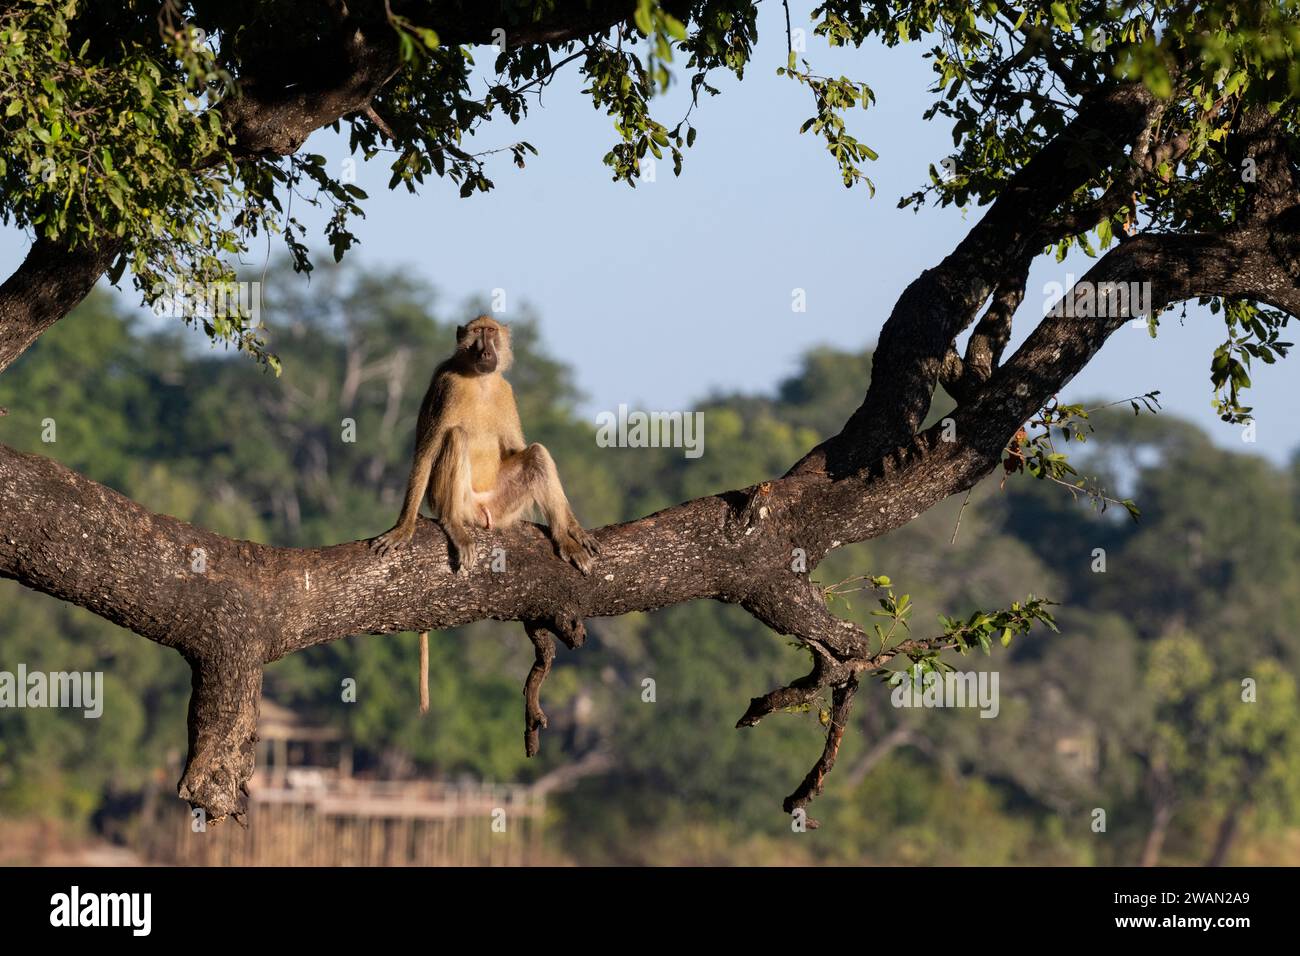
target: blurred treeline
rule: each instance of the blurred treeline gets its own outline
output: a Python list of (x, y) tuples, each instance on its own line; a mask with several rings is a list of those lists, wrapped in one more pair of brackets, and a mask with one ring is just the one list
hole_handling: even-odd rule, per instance
[[(431, 714), (418, 717), (415, 635), (353, 638), (293, 656), (268, 668), (266, 695), (349, 734), (361, 772), (527, 782), (601, 752), (613, 762), (555, 796), (551, 843), (574, 862), (707, 863), (1087, 864), (1300, 862), (1300, 634), (1300, 471), (1213, 447), (1197, 428), (1165, 416), (1131, 415), (1126, 407), (1093, 415), (1097, 435), (1073, 453), (1118, 494), (1135, 498), (1144, 515), (1136, 524), (1118, 507), (1101, 514), (1057, 486), (1020, 475), (978, 488), (950, 544), (961, 501), (952, 499), (889, 537), (836, 552), (814, 575), (826, 585), (858, 574), (886, 574), (916, 605), (912, 629), (929, 634), (939, 614), (964, 615), (1038, 594), (1059, 601), (1060, 636), (1043, 630), (958, 666), (1000, 670), (1001, 713), (898, 710), (874, 681), (861, 691), (840, 761), (814, 811), (822, 830), (794, 834), (779, 804), (812, 764), (823, 742), (817, 712), (773, 716), (751, 731), (732, 729), (752, 697), (807, 671), (807, 655), (734, 608), (708, 602), (591, 623), (587, 648), (562, 654), (542, 697), (552, 721), (536, 761), (523, 758), (521, 686), (533, 654), (520, 626), (488, 622), (432, 637)], [(391, 525), (406, 476), (416, 411), (430, 373), (477, 304), (448, 305), (404, 274), (318, 269), (311, 283), (272, 273), (264, 312), (285, 370), (279, 378), (171, 323), (133, 314), (99, 293), (50, 331), (0, 381), (0, 441), (58, 459), (143, 504), (229, 535), (285, 545), (313, 545), (373, 536)], [(70, 828), (98, 829), (184, 751), (188, 670), (178, 656), (68, 605), (0, 580), (0, 669), (104, 670), (107, 702), (97, 722), (54, 710), (0, 710), (0, 816), (57, 819)], [(674, 449), (598, 449), (592, 422), (578, 418), (573, 370), (546, 354), (535, 322), (515, 315), (515, 386), (527, 435), (551, 447), (578, 515), (591, 527), (777, 475), (844, 421), (865, 394), (870, 354), (818, 350), (803, 357), (797, 373), (765, 395), (715, 395), (705, 401), (705, 455), (693, 461)], [(839, 611), (867, 623), (874, 599), (865, 592)], [(341, 681), (356, 678), (357, 702), (342, 702)], [(43, 420), (54, 419), (58, 441), (42, 443)], [(343, 441), (345, 419), (355, 419), (355, 442)], [(643, 701), (644, 679), (654, 679), (655, 701)], [(1245, 678), (1254, 680), (1254, 702), (1242, 701)]]

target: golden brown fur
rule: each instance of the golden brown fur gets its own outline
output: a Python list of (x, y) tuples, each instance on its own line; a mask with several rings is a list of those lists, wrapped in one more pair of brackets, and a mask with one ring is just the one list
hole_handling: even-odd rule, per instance
[(526, 445), (511, 386), (501, 374), (512, 364), (509, 327), (481, 315), (457, 331), (457, 351), (436, 369), (420, 410), (414, 458), (403, 507), (395, 527), (372, 541), (371, 547), (382, 555), (407, 543), (413, 534), (421, 498), (425, 498), (453, 544), (459, 572), (466, 573), (476, 561), (471, 527), (505, 527), (518, 521), (531, 506), (539, 507), (560, 555), (588, 574), (599, 548), (574, 517), (550, 453), (540, 444)]

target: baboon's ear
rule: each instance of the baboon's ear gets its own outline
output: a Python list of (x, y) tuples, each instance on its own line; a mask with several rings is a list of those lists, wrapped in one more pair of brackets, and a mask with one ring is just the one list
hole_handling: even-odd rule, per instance
[(468, 333), (467, 326), (458, 325), (456, 331), (456, 336), (457, 342), (463, 341)]

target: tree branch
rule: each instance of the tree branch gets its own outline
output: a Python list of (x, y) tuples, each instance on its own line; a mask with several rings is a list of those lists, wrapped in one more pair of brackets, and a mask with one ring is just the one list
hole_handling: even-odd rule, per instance
[(0, 371), (4, 370), (45, 331), (83, 300), (120, 251), (120, 245), (109, 238), (71, 249), (40, 237), (31, 246), (23, 262), (0, 287)]
[(1073, 121), (1018, 172), (969, 233), (939, 265), (924, 272), (903, 291), (880, 335), (866, 397), (840, 434), (819, 446), (794, 467), (792, 473), (820, 472), (842, 477), (908, 443), (925, 417), (951, 343), (972, 320), (996, 287), (1043, 247), (1041, 224), (1101, 169), (1124, 159), (1124, 151), (1150, 124), (1159, 103), (1141, 83), (1110, 86), (1084, 97)]
[(960, 402), (988, 379), (1001, 360), (1004, 350), (1010, 339), (1014, 315), (1023, 300), (1032, 255), (1026, 255), (996, 288), (991, 301), (968, 341), (964, 359), (958, 356), (955, 347), (950, 346), (941, 369), (941, 382), (946, 390)]

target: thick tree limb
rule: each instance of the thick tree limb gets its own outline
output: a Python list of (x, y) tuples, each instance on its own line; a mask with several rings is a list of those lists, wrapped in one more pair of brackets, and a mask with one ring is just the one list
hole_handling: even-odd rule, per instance
[[(279, 548), (227, 539), (172, 518), (150, 513), (124, 497), (48, 459), (0, 447), (0, 575), (86, 608), (184, 655), (195, 671), (190, 751), (181, 792), (215, 819), (240, 811), (242, 787), (252, 772), (251, 749), (262, 666), (291, 652), (349, 635), (446, 628), (484, 618), (525, 621), (579, 644), (583, 618), (648, 610), (702, 597), (743, 604), (781, 632), (803, 636), (825, 656), (827, 678), (843, 684), (870, 657), (861, 630), (828, 614), (816, 588), (788, 568), (800, 530), (787, 507), (795, 495), (810, 501), (811, 489), (779, 482), (766, 516), (746, 528), (735, 519), (745, 495), (738, 493), (700, 498), (654, 515), (595, 531), (603, 553), (594, 575), (585, 578), (558, 559), (541, 529), (531, 525), (478, 534), (505, 549), (507, 572), (495, 573), (482, 564), (465, 580), (450, 573), (445, 536), (433, 522), (421, 521), (409, 548), (388, 559), (376, 559), (363, 541), (316, 549)], [(880, 489), (858, 503), (875, 514), (874, 531), (879, 534), (912, 517), (912, 511), (881, 514), (890, 489)], [(528, 685), (538, 687), (547, 658), (545, 640)], [(541, 723), (529, 708), (529, 733)], [(935, 489), (934, 500), (956, 489)]]
[(107, 240), (72, 250), (45, 239), (38, 239), (31, 247), (22, 264), (0, 287), (0, 371), (4, 370), (44, 332), (84, 299), (100, 276), (107, 270), (120, 248), (117, 243)]
[(883, 328), (873, 358), (873, 372), (865, 400), (839, 435), (819, 446), (795, 466), (794, 472), (823, 472), (840, 478), (908, 442), (925, 417), (950, 346), (996, 288), (1043, 245), (1042, 223), (1100, 170), (1123, 159), (1124, 151), (1149, 125), (1160, 103), (1140, 83), (1111, 86), (1082, 98), (1076, 118), (1013, 177), (980, 221), (939, 265), (924, 272), (904, 290)]
[(941, 382), (950, 395), (961, 401), (987, 380), (1000, 362), (1011, 335), (1014, 314), (1023, 301), (1029, 268), (1033, 257), (1027, 254), (996, 287), (990, 303), (969, 339), (964, 358), (959, 356), (954, 346), (950, 346), (941, 368)]
[(401, 69), (397, 35), (388, 18), (388, 11), (435, 30), (443, 47), (494, 43), (502, 39), (506, 47), (558, 43), (603, 32), (634, 15), (634, 0), (595, 0), (579, 4), (559, 5), (552, 10), (523, 13), (513, 5), (489, 2), (369, 2), (335, 6), (338, 15), (329, 31), (302, 39), (289, 56), (283, 37), (245, 36), (234, 21), (230, 34), (240, 37), (234, 46), (238, 59), (239, 94), (222, 106), (226, 120), (235, 137), (239, 156), (286, 155), (296, 151), (313, 131), (352, 113), (372, 111), (371, 100)]

